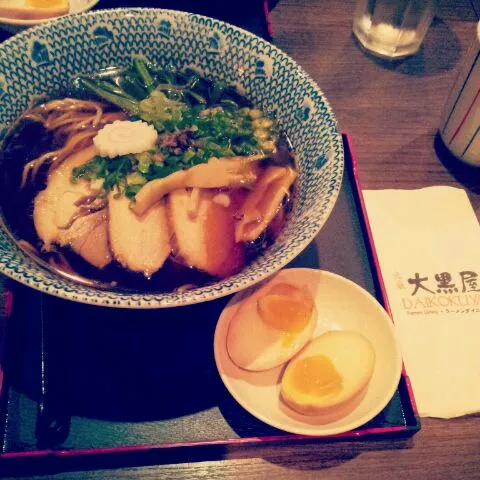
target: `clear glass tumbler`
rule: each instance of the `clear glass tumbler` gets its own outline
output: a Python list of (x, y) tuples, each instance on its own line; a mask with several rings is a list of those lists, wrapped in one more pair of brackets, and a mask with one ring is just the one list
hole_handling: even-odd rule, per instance
[(389, 59), (399, 59), (416, 53), (419, 49), (435, 14), (436, 0), (358, 0), (353, 23), (353, 32), (363, 47), (377, 56)]

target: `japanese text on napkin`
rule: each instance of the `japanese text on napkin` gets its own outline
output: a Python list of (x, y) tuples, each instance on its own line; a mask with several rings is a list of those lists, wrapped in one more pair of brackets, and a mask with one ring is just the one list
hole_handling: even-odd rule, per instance
[(363, 192), (368, 216), (394, 322), (397, 330), (407, 372), (410, 377), (420, 416), (450, 418), (480, 411), (480, 226), (467, 196), (463, 190), (451, 187), (430, 187), (417, 190), (369, 190)]

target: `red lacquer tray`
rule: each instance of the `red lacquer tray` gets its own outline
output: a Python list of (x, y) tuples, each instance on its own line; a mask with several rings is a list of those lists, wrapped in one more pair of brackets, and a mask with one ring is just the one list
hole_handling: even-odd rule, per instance
[[(116, 310), (77, 304), (44, 295), (19, 285), (13, 285), (13, 309), (9, 297), (3, 312), (11, 314), (3, 333), (5, 375), (1, 393), (1, 423), (3, 444), (0, 461), (3, 465), (50, 464), (53, 469), (64, 468), (68, 462), (78, 462), (79, 458), (108, 465), (115, 464), (118, 457), (126, 464), (149, 463), (153, 455), (156, 463), (218, 458), (227, 449), (245, 445), (311, 441), (312, 437), (299, 436), (276, 430), (253, 417), (235, 402), (221, 382), (213, 358), (213, 334), (218, 317), (229, 298), (194, 306), (154, 311)], [(331, 216), (317, 238), (290, 266), (326, 269), (350, 278), (371, 292), (389, 309), (367, 219), (356, 168), (356, 161), (349, 138), (344, 135), (346, 169), (341, 193)], [(404, 370), (397, 391), (389, 404), (380, 414), (361, 428), (340, 435), (313, 439), (318, 442), (372, 438), (383, 436), (402, 437), (412, 435), (421, 428), (407, 374)]]

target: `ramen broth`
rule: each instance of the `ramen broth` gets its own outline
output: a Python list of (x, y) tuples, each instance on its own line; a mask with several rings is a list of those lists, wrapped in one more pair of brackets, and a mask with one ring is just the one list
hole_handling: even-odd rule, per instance
[[(47, 128), (33, 117), (22, 113), (4, 139), (0, 153), (1, 182), (0, 197), (2, 215), (5, 225), (15, 239), (27, 252), (59, 272), (101, 287), (131, 291), (162, 292), (205, 285), (220, 280), (222, 276), (208, 273), (187, 263), (176, 251), (176, 244), (172, 243), (172, 251), (161, 268), (150, 275), (132, 271), (119, 263), (113, 254), (112, 261), (103, 268), (96, 268), (67, 246), (56, 246), (48, 251), (43, 248), (43, 243), (35, 227), (33, 219), (34, 203), (37, 196), (46, 187), (50, 165), (46, 163), (40, 165), (34, 177), (27, 180), (21, 189), (22, 178), (25, 174), (25, 166), (46, 153), (62, 148), (66, 140), (64, 136)], [(283, 228), (290, 205), (290, 194), (286, 194), (281, 201), (274, 217), (256, 239), (241, 242), (244, 253), (243, 262), (233, 273), (238, 271), (257, 257), (273, 242)], [(264, 158), (258, 163), (259, 175), (270, 165), (287, 165), (294, 168), (294, 157), (286, 137), (279, 131), (273, 151), (263, 152), (261, 140), (254, 140), (241, 153), (247, 157), (262, 152)], [(203, 90), (192, 90), (191, 100), (197, 112), (204, 107), (208, 114), (216, 115), (216, 108), (231, 108), (228, 102), (236, 103), (237, 107), (249, 112), (254, 111), (252, 124), (257, 123), (255, 117), (259, 115), (249, 102), (235, 91), (222, 85), (226, 101), (222, 104), (222, 92), (213, 92), (219, 98), (207, 98), (205, 106), (196, 103), (201, 95), (205, 95)], [(83, 85), (82, 89), (78, 80), (69, 91), (59, 92), (40, 102), (43, 106), (53, 99), (76, 98), (84, 100), (101, 101), (107, 112), (121, 112), (117, 105), (99, 98), (99, 90), (93, 92)], [(111, 69), (93, 77), (88, 77), (89, 81), (110, 82), (117, 85), (123, 74), (123, 70)], [(186, 127), (193, 131), (188, 149), (194, 148), (197, 155), (205, 152), (205, 159), (198, 159), (198, 164), (208, 164), (208, 151), (203, 152), (197, 145), (205, 145), (192, 127)], [(177, 82), (182, 85), (189, 80), (184, 77), (177, 78), (170, 70), (172, 86)], [(210, 91), (218, 86), (201, 78), (197, 83), (204, 83)], [(174, 99), (177, 92), (173, 88), (162, 92)], [(176, 172), (187, 170), (191, 165), (172, 167)], [(247, 197), (255, 188), (256, 183), (244, 190)], [(217, 193), (232, 192), (230, 188), (216, 188)], [(231, 156), (237, 158), (243, 146), (239, 146)], [(126, 117), (138, 120), (137, 116), (128, 111)], [(127, 195), (128, 184), (124, 183), (123, 195)], [(145, 186), (136, 186), (134, 194), (138, 195), (138, 190)], [(243, 214), (239, 211), (233, 214), (240, 219)], [(149, 67), (154, 78), (157, 71)], [(130, 197), (135, 203), (135, 196), (130, 192)], [(261, 118), (269, 119), (262, 112)], [(94, 85), (106, 86), (102, 82)], [(102, 177), (103, 183), (105, 187), (106, 179)]]

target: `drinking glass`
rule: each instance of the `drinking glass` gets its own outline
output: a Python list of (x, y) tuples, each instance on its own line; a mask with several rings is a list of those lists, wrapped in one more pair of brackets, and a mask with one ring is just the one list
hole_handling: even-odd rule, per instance
[(353, 23), (353, 32), (363, 47), (374, 54), (387, 59), (400, 59), (418, 52), (435, 14), (436, 0), (358, 0)]

